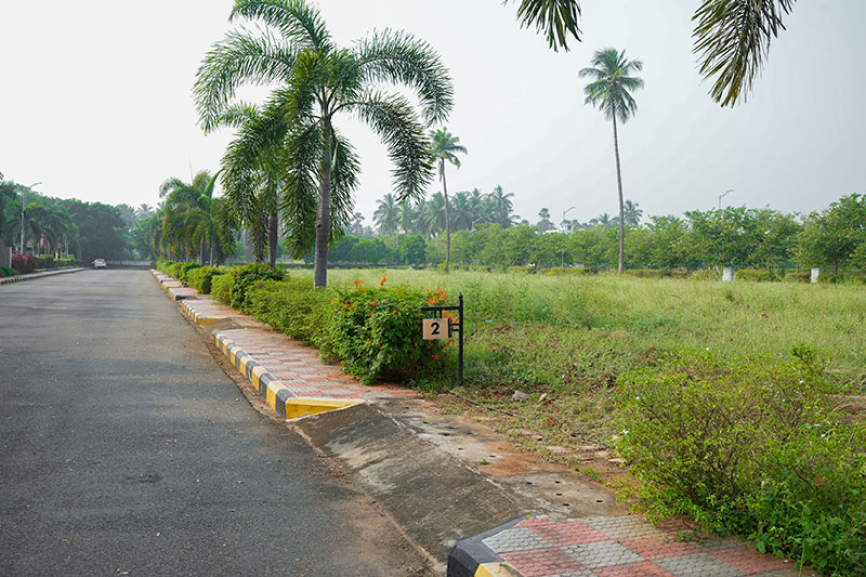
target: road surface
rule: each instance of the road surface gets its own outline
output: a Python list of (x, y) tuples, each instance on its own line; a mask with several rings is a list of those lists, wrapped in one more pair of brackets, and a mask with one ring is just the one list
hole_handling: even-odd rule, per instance
[(337, 473), (328, 461), (316, 455), (295, 433), (257, 413), (217, 364), (198, 332), (185, 321), (148, 271), (109, 269), (83, 272), (0, 286), (0, 575), (129, 575), (133, 576), (226, 575), (392, 576), (424, 574), (421, 560), (369, 498)]

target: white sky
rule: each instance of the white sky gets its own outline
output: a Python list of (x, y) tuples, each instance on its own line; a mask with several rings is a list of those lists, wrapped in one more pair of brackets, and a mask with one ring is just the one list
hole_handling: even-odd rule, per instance
[[(864, 191), (866, 121), (863, 112), (866, 3), (861, 0), (800, 0), (786, 23), (788, 30), (774, 42), (765, 71), (746, 104), (725, 110), (712, 103), (697, 73), (690, 36), (696, 0), (582, 0), (584, 40), (567, 53), (554, 53), (534, 30), (520, 29), (513, 4), (503, 7), (501, 0), (363, 0), (322, 0), (318, 3), (337, 41), (346, 46), (376, 28), (402, 28), (431, 43), (451, 71), (456, 91), (455, 108), (447, 126), (469, 150), (460, 170), (449, 170), (449, 192), (478, 188), (488, 193), (496, 184), (515, 194), (515, 212), (535, 223), (540, 208), (547, 207), (557, 223), (566, 208), (577, 207), (568, 217), (587, 220), (603, 212), (616, 213), (616, 186), (611, 127), (600, 112), (584, 104), (583, 81), (577, 75), (598, 48), (615, 47), (644, 62), (645, 89), (636, 93), (639, 114), (620, 131), (625, 197), (638, 203), (646, 214), (674, 214), (717, 206), (719, 194), (734, 188), (722, 203), (803, 212), (822, 209), (841, 196)], [(157, 204), (159, 184), (172, 175), (188, 180), (191, 170), (216, 169), (232, 133), (201, 134), (190, 91), (202, 57), (227, 29), (231, 0), (161, 0), (122, 2), (105, 0), (21, 2), (0, 0), (0, 172), (20, 183), (43, 182), (35, 189), (46, 195), (117, 204)], [(390, 167), (381, 144), (367, 129), (349, 122), (344, 128), (361, 154), (363, 168), (356, 206), (370, 221), (378, 199), (390, 189)]]

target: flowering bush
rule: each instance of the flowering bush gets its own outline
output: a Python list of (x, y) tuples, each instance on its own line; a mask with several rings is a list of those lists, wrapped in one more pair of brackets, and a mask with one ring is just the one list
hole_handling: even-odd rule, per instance
[(341, 361), (343, 370), (368, 385), (381, 376), (403, 378), (416, 374), (423, 369), (438, 366), (445, 346), (442, 341), (423, 341), (421, 328), (422, 318), (420, 307), (443, 302), (446, 297), (444, 291), (429, 291), (425, 294), (418, 290), (404, 286), (384, 288), (385, 277), (378, 288), (366, 288), (357, 280), (353, 289), (336, 290), (336, 297), (331, 304), (331, 319), (326, 331), (318, 343), (324, 354), (336, 356)]
[(6, 267), (0, 267), (0, 278), (7, 277), (16, 276), (14, 275), (20, 274), (15, 269)]
[(13, 253), (12, 258), (12, 267), (20, 273), (25, 274), (33, 272), (36, 268), (37, 260), (32, 254), (23, 254)]

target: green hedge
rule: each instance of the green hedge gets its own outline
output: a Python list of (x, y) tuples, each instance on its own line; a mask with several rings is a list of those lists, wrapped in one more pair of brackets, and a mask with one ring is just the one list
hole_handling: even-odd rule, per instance
[(552, 276), (577, 276), (590, 274), (591, 270), (587, 267), (551, 267), (545, 274)]
[(786, 274), (784, 278), (785, 282), (794, 282), (811, 283), (811, 272), (792, 272)]
[(294, 339), (314, 344), (324, 327), (328, 324), (331, 314), (331, 303), (336, 296), (333, 290), (325, 288), (314, 290), (312, 280), (289, 279), (283, 281), (273, 280), (260, 281), (248, 291), (249, 309), (253, 317), (270, 325), (273, 329), (278, 330)]
[(671, 355), (658, 366), (639, 369), (618, 379), (615, 446), (620, 455), (630, 462), (630, 472), (639, 482), (633, 493), (640, 506), (658, 518), (685, 513), (708, 529), (745, 535), (755, 542), (759, 550), (797, 559), (827, 575), (863, 575), (866, 568), (866, 424), (836, 410), (831, 395), (839, 392), (825, 378), (817, 353), (805, 346), (795, 347), (787, 360), (755, 357), (724, 364), (706, 352)]
[(234, 274), (224, 274), (213, 277), (210, 295), (214, 299), (222, 303), (230, 306), (232, 301), (232, 288), (234, 281)]
[(761, 269), (744, 269), (736, 271), (735, 279), (750, 282), (774, 282), (782, 279), (772, 270)]
[(20, 273), (16, 270), (12, 268), (6, 267), (0, 267), (0, 278), (7, 277), (15, 276), (19, 274)]
[(227, 273), (226, 269), (215, 267), (205, 266), (192, 269), (187, 272), (188, 286), (194, 288), (203, 294), (209, 294), (211, 291), (213, 277)]

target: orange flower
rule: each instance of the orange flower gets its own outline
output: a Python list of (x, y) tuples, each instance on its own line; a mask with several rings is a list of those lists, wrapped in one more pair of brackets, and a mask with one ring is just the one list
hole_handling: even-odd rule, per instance
[(439, 302), (438, 301), (438, 300), (435, 296), (433, 297), (432, 297), (427, 301), (430, 306), (434, 305)]
[(380, 281), (380, 286), (382, 286), (387, 282), (387, 278), (386, 275), (383, 274), (382, 278)]
[(364, 283), (363, 282), (362, 280), (357, 280), (353, 283), (357, 286), (358, 286)]
[(392, 315), (396, 315), (397, 314), (397, 310), (395, 308), (392, 313)]
[(372, 306), (376, 306), (377, 304), (377, 302), (375, 301), (370, 301), (370, 305)]
[(431, 355), (431, 356), (433, 359), (438, 361), (442, 359), (436, 354)]

